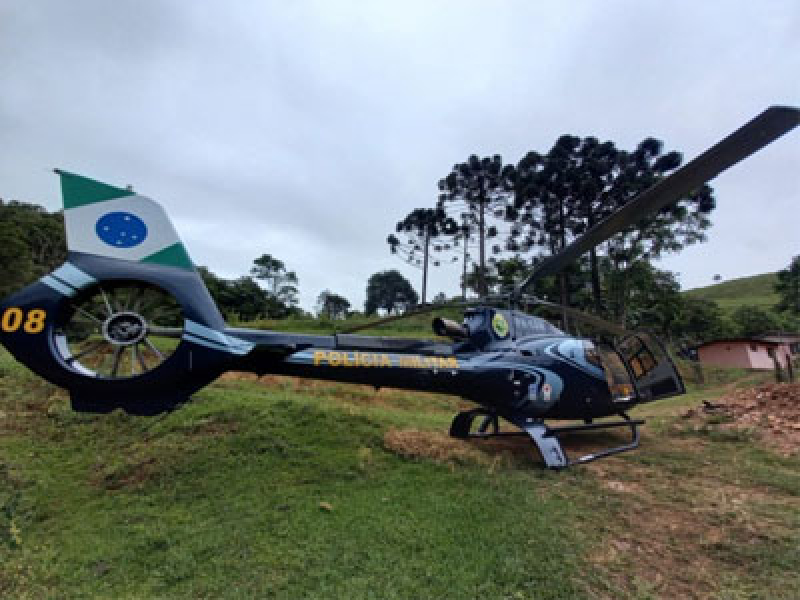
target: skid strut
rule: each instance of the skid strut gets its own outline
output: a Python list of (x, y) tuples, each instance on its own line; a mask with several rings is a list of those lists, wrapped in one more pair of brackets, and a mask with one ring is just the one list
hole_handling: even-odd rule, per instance
[[(638, 426), (644, 424), (644, 420), (631, 418), (625, 413), (620, 413), (621, 420), (617, 421), (559, 426), (548, 426), (540, 419), (508, 419), (522, 431), (510, 432), (499, 431), (499, 415), (482, 409), (460, 412), (453, 420), (450, 430), (450, 436), (462, 439), (474, 438), (485, 439), (494, 437), (527, 436), (534, 442), (548, 468), (557, 469), (565, 468), (572, 465), (588, 463), (597, 459), (637, 448), (640, 440)], [(575, 432), (616, 428), (629, 427), (631, 434), (631, 441), (626, 444), (587, 454), (571, 460), (560, 443), (560, 436)], [(472, 424), (477, 417), (483, 418), (476, 432), (472, 432)]]

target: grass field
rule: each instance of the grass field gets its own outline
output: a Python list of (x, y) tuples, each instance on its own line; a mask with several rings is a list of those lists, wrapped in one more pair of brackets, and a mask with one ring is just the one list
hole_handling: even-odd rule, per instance
[[(340, 333), (351, 328), (370, 325), (381, 319), (375, 316), (353, 315), (344, 320), (332, 320), (322, 317), (301, 317), (293, 316), (283, 319), (264, 319), (252, 321), (238, 322), (234, 319), (227, 321), (233, 326), (300, 333), (323, 334)], [(367, 327), (357, 333), (366, 335), (423, 338), (435, 338), (432, 328), (432, 321), (434, 317), (439, 316), (462, 322), (464, 308), (457, 306), (445, 306), (432, 311), (376, 326)]]
[(723, 310), (729, 313), (742, 305), (755, 306), (770, 310), (779, 302), (779, 297), (774, 290), (774, 285), (777, 281), (777, 275), (772, 272), (759, 275), (729, 280), (705, 287), (688, 290), (686, 294), (693, 296), (715, 301)]
[[(545, 471), (528, 443), (455, 442), (443, 434), (461, 401), (449, 397), (277, 378), (226, 377), (195, 396), (191, 403), (159, 418), (73, 414), (63, 392), (39, 380), (0, 351), (0, 597), (213, 598), (800, 598), (800, 461), (769, 452), (750, 434), (689, 425), (680, 415), (688, 407), (716, 396), (737, 377), (752, 385), (761, 375), (716, 373), (711, 384), (693, 389), (691, 394), (641, 407), (635, 415), (649, 418), (640, 450), (559, 473)], [(573, 453), (612, 439), (596, 437), (567, 443)]]

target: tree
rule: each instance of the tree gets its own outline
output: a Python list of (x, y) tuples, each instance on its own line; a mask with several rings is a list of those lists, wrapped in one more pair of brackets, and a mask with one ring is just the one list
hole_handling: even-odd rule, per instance
[[(539, 245), (553, 254), (679, 167), (682, 159), (678, 152), (663, 152), (663, 143), (653, 138), (645, 138), (632, 153), (617, 149), (612, 142), (600, 142), (594, 137), (581, 138), (563, 135), (545, 156), (531, 151), (517, 165), (517, 191), (513, 214), (518, 223), (513, 227), (508, 243), (508, 249), (525, 252)], [(613, 237), (605, 244), (605, 252), (612, 264), (612, 271), (621, 275), (614, 284), (624, 295), (636, 273), (626, 271), (637, 261), (647, 261), (705, 239), (703, 231), (711, 225), (707, 216), (714, 208), (713, 192), (709, 186), (704, 186)], [(603, 314), (600, 256), (604, 249), (600, 246), (589, 253), (593, 305), (596, 312)], [(562, 302), (568, 302), (565, 292), (566, 286), (562, 279)]]
[[(517, 164), (516, 195), (512, 216), (521, 219), (527, 227), (513, 227), (507, 243), (509, 249), (516, 251), (527, 251), (535, 246), (546, 247), (551, 256), (566, 246), (570, 240), (570, 233), (574, 228), (579, 194), (573, 189), (582, 179), (574, 172), (577, 160), (574, 156), (579, 149), (580, 139), (574, 136), (563, 135), (559, 138), (548, 154), (542, 155), (536, 152), (530, 152)], [(565, 305), (570, 304), (567, 274), (562, 272), (558, 277), (560, 292), (560, 302)]]
[(418, 303), (418, 295), (409, 282), (397, 270), (387, 270), (372, 275), (368, 281), (365, 308), (366, 315), (373, 315), (379, 310), (384, 310), (389, 314), (401, 312)]
[[(652, 331), (662, 338), (673, 341), (681, 340), (697, 342), (715, 338), (735, 335), (735, 328), (726, 320), (717, 304), (712, 301), (682, 294), (676, 273), (655, 268), (649, 262), (637, 261), (626, 273), (612, 272), (605, 276), (609, 308), (612, 318), (626, 328)], [(609, 265), (605, 259), (601, 265), (601, 271)], [(624, 277), (626, 281), (622, 286), (619, 282)]]
[[(458, 224), (449, 216), (441, 206), (434, 209), (426, 208), (419, 208), (415, 209), (396, 225), (396, 233), (405, 235), (407, 239), (405, 243), (393, 234), (388, 236), (387, 241), (393, 254), (397, 254), (412, 266), (421, 266), (423, 270), (422, 289), (422, 303), (426, 303), (427, 293), (427, 278), (429, 262), (429, 254), (431, 242), (443, 234), (452, 235), (457, 234)], [(451, 247), (447, 244), (435, 246), (440, 250), (445, 246)], [(439, 261), (433, 261), (434, 266), (439, 266)]]
[(328, 290), (325, 290), (319, 294), (317, 301), (317, 311), (319, 315), (324, 316), (331, 320), (339, 318), (346, 318), (350, 307), (350, 303), (347, 299)]
[(66, 242), (64, 230), (63, 216), (61, 212), (49, 213), (39, 205), (15, 201), (5, 202), (0, 198), (0, 297), (8, 294), (53, 270), (66, 260)]
[(732, 322), (725, 318), (717, 303), (708, 299), (687, 295), (681, 295), (681, 309), (674, 331), (675, 337), (698, 343), (726, 337), (734, 337), (737, 332)]
[(12, 229), (1, 227), (0, 232), (0, 297), (3, 297), (21, 288), (35, 279), (35, 266), (32, 260), (27, 246)]
[(230, 303), (235, 304), (235, 312), (240, 320), (254, 320), (260, 318), (283, 318), (288, 316), (288, 310), (286, 306), (276, 302), (274, 298), (267, 294), (251, 276), (242, 276), (229, 282)]
[(776, 309), (787, 312), (795, 316), (800, 316), (800, 255), (794, 257), (788, 267), (778, 272), (777, 277), (777, 281), (774, 286), (775, 291), (782, 297)]
[(671, 337), (680, 317), (683, 303), (680, 293), (680, 286), (674, 273), (656, 268), (647, 262), (638, 261), (625, 273), (613, 271), (607, 275), (609, 306), (612, 316), (620, 325), (634, 329), (650, 330), (664, 337)]
[(250, 276), (243, 276), (237, 279), (230, 280), (219, 277), (204, 266), (199, 266), (197, 270), (222, 314), (229, 318), (235, 318), (243, 320), (253, 320), (263, 318), (282, 318), (288, 316), (290, 309), (271, 296)]
[(738, 330), (737, 334), (746, 337), (762, 335), (772, 331), (781, 330), (783, 323), (778, 317), (757, 306), (746, 305), (742, 305), (735, 310), (732, 315), (732, 319)]
[[(625, 231), (609, 240), (608, 254), (619, 268), (629, 266), (638, 260), (656, 260), (666, 253), (677, 252), (692, 244), (705, 241), (704, 231), (711, 225), (708, 216), (716, 206), (712, 188), (704, 184), (677, 201), (663, 208), (654, 215), (631, 226)], [(632, 153), (620, 152), (618, 158), (620, 172), (608, 194), (616, 211), (644, 191), (676, 170), (682, 162), (682, 156), (677, 152), (662, 153), (663, 143), (648, 137)]]
[(439, 206), (444, 208), (449, 204), (455, 207), (461, 214), (462, 226), (468, 232), (477, 230), (479, 251), (478, 274), (478, 293), (482, 295), (488, 294), (486, 248), (486, 240), (496, 236), (498, 232), (497, 227), (489, 224), (493, 218), (505, 218), (514, 190), (515, 171), (514, 166), (504, 164), (500, 155), (481, 158), (472, 154), (466, 162), (454, 165), (450, 173), (439, 182)]
[(296, 274), (292, 271), (288, 271), (284, 263), (269, 254), (265, 254), (255, 260), (250, 272), (253, 277), (265, 283), (267, 293), (278, 302), (289, 308), (296, 306), (298, 302), (297, 297), (298, 290), (296, 286), (298, 281)]
[[(520, 255), (503, 259), (489, 259), (485, 275), (485, 282), (487, 289), (490, 293), (501, 293), (508, 292), (530, 271), (531, 267)], [(472, 270), (466, 274), (466, 286), (479, 294), (480, 278), (480, 272), (478, 267), (474, 266)]]

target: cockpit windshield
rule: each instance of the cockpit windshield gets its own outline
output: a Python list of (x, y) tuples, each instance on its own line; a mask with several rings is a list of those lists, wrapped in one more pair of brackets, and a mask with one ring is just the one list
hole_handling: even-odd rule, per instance
[(635, 392), (629, 374), (623, 363), (619, 354), (611, 348), (602, 344), (596, 345), (591, 341), (583, 340), (584, 354), (587, 361), (595, 366), (603, 369), (614, 402), (627, 402), (635, 398)]

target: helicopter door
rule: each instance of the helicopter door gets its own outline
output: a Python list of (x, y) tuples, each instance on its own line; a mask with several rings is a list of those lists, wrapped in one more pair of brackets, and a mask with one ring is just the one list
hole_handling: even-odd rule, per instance
[(656, 338), (648, 334), (635, 334), (625, 338), (617, 345), (617, 349), (625, 364), (632, 376), (633, 383), (639, 396), (642, 401), (650, 401), (684, 393), (685, 389), (682, 381), (674, 365), (661, 344)]

